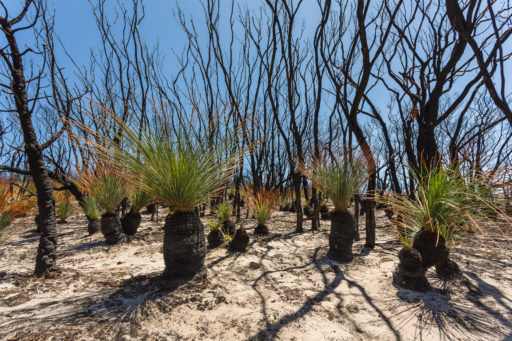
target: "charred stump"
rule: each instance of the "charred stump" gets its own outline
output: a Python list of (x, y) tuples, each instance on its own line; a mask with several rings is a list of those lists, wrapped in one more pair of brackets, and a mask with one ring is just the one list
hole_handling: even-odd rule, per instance
[(393, 274), (393, 283), (403, 288), (423, 292), (427, 291), (430, 287), (427, 279), (425, 275), (427, 269), (423, 267), (423, 262), (421, 254), (413, 248), (404, 248), (399, 251), (398, 256), (400, 262)]
[(92, 219), (88, 218), (88, 227), (87, 225), (89, 235), (95, 234), (96, 233), (100, 231), (101, 227), (101, 223), (99, 219)]
[(116, 214), (107, 212), (101, 216), (100, 224), (101, 226), (101, 231), (104, 236), (105, 240), (107, 244), (112, 245), (119, 243), (120, 241), (124, 239), (124, 235), (122, 229), (121, 222), (119, 218)]
[(445, 240), (439, 233), (431, 231), (423, 230), (415, 235), (413, 243), (413, 248), (417, 250), (421, 254), (423, 267), (426, 269), (446, 261), (448, 259), (449, 251), (445, 244)]
[(436, 273), (441, 280), (446, 281), (451, 281), (459, 279), (462, 277), (462, 273), (458, 265), (452, 260), (448, 258), (446, 260), (440, 263), (435, 266)]
[(221, 230), (219, 229), (214, 229), (216, 230), (211, 230), (207, 237), (208, 244), (209, 248), (215, 248), (221, 245), (224, 241), (224, 236)]
[(204, 270), (205, 246), (204, 227), (196, 213), (192, 211), (190, 212), (178, 212), (167, 215), (164, 227), (164, 235), (163, 252), (165, 267), (164, 276), (172, 279), (188, 277), (192, 277), (196, 274)]
[(268, 227), (264, 224), (258, 224), (255, 229), (254, 232), (255, 234), (260, 235), (268, 235), (269, 233)]
[(353, 258), (352, 247), (355, 234), (355, 219), (346, 209), (341, 211), (335, 211), (331, 212), (331, 228), (329, 238), (329, 246), (328, 257), (341, 262), (350, 262)]
[(239, 227), (241, 228), (237, 229), (233, 237), (228, 246), (228, 250), (233, 251), (245, 251), (248, 245), (249, 241), (249, 236), (246, 231), (243, 227)]
[(141, 215), (139, 212), (135, 212), (131, 209), (126, 215), (122, 217), (121, 221), (122, 227), (123, 232), (128, 235), (135, 235), (141, 222)]

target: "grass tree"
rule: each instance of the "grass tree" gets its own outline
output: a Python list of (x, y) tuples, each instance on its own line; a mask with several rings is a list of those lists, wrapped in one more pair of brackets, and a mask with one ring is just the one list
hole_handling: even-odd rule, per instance
[[(211, 248), (215, 248), (219, 246), (223, 243), (224, 239), (224, 235), (222, 231), (221, 232), (222, 221), (214, 221), (208, 220), (208, 224), (210, 231), (207, 237), (209, 247)], [(232, 236), (228, 234), (227, 234), (227, 236)]]
[(129, 186), (126, 180), (120, 176), (121, 172), (117, 171), (112, 166), (100, 165), (93, 171), (89, 171), (81, 172), (79, 180), (84, 191), (87, 192), (90, 196), (94, 197), (98, 204), (104, 211), (100, 219), (101, 230), (107, 244), (115, 244), (121, 241), (124, 237), (122, 231), (121, 222), (117, 214), (115, 213), (122, 201), (128, 195)]
[(414, 198), (396, 194), (389, 199), (392, 209), (398, 216), (394, 220), (403, 248), (399, 253), (400, 264), (394, 274), (394, 282), (398, 285), (415, 290), (423, 291), (430, 288), (424, 274), (429, 267), (435, 266), (436, 271), (440, 278), (446, 280), (456, 278), (460, 275), (460, 269), (453, 261), (449, 259), (450, 249), (460, 241), (464, 240), (479, 229), (480, 224), (487, 225), (489, 221), (489, 211), (498, 212), (498, 208), (490, 199), (491, 188), (482, 177), (466, 176), (458, 169), (442, 168), (425, 170), (416, 175), (417, 189)]
[(213, 123), (206, 130), (196, 131), (193, 124), (175, 130), (169, 117), (162, 113), (157, 113), (151, 123), (139, 130), (140, 126), (131, 127), (112, 114), (112, 118), (122, 127), (122, 134), (117, 135), (120, 142), (101, 149), (101, 153), (105, 159), (113, 160), (118, 168), (125, 170), (125, 179), (140, 185), (141, 190), (148, 194), (154, 201), (167, 206), (169, 210), (164, 227), (163, 253), (165, 265), (164, 275), (169, 278), (180, 278), (193, 276), (204, 269), (205, 246), (204, 227), (194, 209), (225, 188), (237, 168), (241, 153), (237, 146), (237, 139), (223, 126), (223, 138), (210, 136)]
[(60, 219), (57, 223), (67, 223), (66, 219), (73, 215), (75, 211), (75, 207), (71, 204), (71, 193), (66, 190), (61, 192), (57, 192), (55, 196), (57, 201), (56, 210), (56, 214)]
[(84, 200), (83, 209), (88, 221), (88, 230), (89, 236), (99, 231), (101, 227), (99, 218), (102, 216), (102, 212), (95, 198), (90, 196)]
[(150, 205), (153, 201), (150, 195), (137, 186), (134, 186), (129, 192), (128, 196), (131, 206), (130, 211), (121, 219), (123, 232), (129, 235), (133, 235), (136, 233), (141, 221), (141, 217), (140, 210), (146, 206)]
[(70, 201), (62, 201), (57, 204), (56, 209), (56, 215), (61, 219), (57, 222), (62, 224), (67, 223), (67, 218), (71, 217), (74, 213), (75, 212), (75, 208), (74, 207)]
[(231, 236), (233, 236), (235, 232), (236, 228), (236, 224), (230, 219), (232, 214), (232, 206), (231, 206), (229, 201), (225, 201), (221, 203), (217, 206), (217, 208), (216, 213), (222, 225), (222, 232)]
[(255, 229), (254, 233), (256, 234), (265, 235), (269, 233), (268, 228), (266, 224), (270, 218), (275, 204), (277, 200), (277, 195), (275, 191), (263, 188), (255, 192), (253, 191), (248, 197), (248, 207), (258, 223), (257, 227)]
[(352, 248), (353, 242), (356, 232), (356, 223), (354, 217), (348, 210), (351, 198), (363, 185), (366, 179), (366, 174), (364, 165), (360, 161), (344, 162), (333, 160), (330, 162), (324, 159), (314, 160), (312, 166), (312, 170), (309, 174), (315, 187), (328, 196), (332, 201), (334, 205), (334, 209), (330, 214), (331, 224), (331, 228), (329, 236), (329, 247), (328, 256), (333, 259), (342, 262), (352, 261), (353, 257)]

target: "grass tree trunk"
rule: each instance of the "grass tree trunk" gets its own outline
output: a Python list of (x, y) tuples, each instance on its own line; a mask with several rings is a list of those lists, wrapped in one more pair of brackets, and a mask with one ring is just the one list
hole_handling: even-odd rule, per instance
[(165, 268), (164, 275), (170, 279), (184, 278), (191, 277), (204, 270), (205, 246), (204, 227), (196, 213), (192, 212), (177, 212), (166, 217), (163, 249)]
[(132, 208), (128, 213), (121, 218), (122, 229), (125, 234), (130, 235), (135, 235), (141, 222), (141, 214), (138, 212), (134, 212)]
[(101, 216), (100, 225), (101, 223), (101, 230), (107, 244), (112, 245), (116, 244), (123, 240), (125, 236), (122, 230), (122, 225), (120, 219), (116, 213), (111, 213), (107, 212)]
[(37, 227), (41, 234), (36, 258), (35, 275), (38, 276), (50, 274), (56, 270), (56, 254), (57, 238), (55, 208), (55, 202), (53, 194), (53, 190), (48, 172), (45, 164), (43, 160), (43, 152), (41, 146), (38, 141), (32, 121), (32, 113), (28, 106), (28, 100), (22, 55), (18, 47), (10, 21), (2, 20), (1, 24), (3, 32), (5, 36), (10, 49), (10, 68), (12, 80), (12, 86), (18, 117), (24, 140), (25, 151), (33, 181), (36, 188), (37, 198), (37, 202), (39, 213), (36, 221)]
[(336, 210), (331, 213), (331, 229), (329, 237), (329, 247), (328, 256), (332, 259), (342, 262), (350, 262), (353, 258), (352, 248), (355, 232), (355, 219), (346, 208), (345, 210)]

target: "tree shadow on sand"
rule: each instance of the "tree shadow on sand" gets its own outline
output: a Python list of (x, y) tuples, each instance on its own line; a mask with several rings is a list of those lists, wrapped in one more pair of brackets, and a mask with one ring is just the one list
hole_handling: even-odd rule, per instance
[[(482, 281), (476, 289), (466, 279), (451, 284), (431, 278), (431, 283), (434, 289), (428, 292), (422, 293), (400, 288), (398, 292), (398, 298), (392, 302), (394, 313), (392, 317), (393, 322), (400, 328), (415, 328), (414, 339), (423, 340), (437, 339), (454, 340), (508, 339), (512, 330), (512, 322), (503, 317), (496, 311), (481, 302), (482, 293), (489, 290), (482, 290)], [(460, 295), (460, 291), (467, 291), (467, 295)], [(443, 287), (437, 290), (436, 287)], [(511, 308), (506, 304), (507, 309)]]
[[(261, 300), (262, 310), (266, 327), (250, 339), (259, 340), (274, 340), (282, 329), (287, 325), (303, 317), (311, 311), (315, 306), (323, 301), (328, 296), (332, 294), (338, 298), (340, 302), (344, 302), (341, 294), (335, 292), (335, 290), (343, 281), (347, 282), (349, 286), (358, 288), (361, 292), (369, 304), (377, 311), (397, 340), (401, 339), (400, 338), (398, 331), (394, 329), (390, 321), (380, 309), (375, 305), (367, 294), (362, 286), (346, 278), (340, 268), (337, 262), (331, 260), (325, 257), (318, 258), (319, 248), (316, 248), (310, 262), (298, 266), (290, 267), (278, 270), (265, 271), (253, 282), (252, 287), (258, 294)], [(268, 304), (263, 294), (258, 288), (258, 283), (271, 273), (284, 272), (307, 268), (313, 264), (315, 269), (321, 274), (324, 286), (324, 289), (320, 291), (315, 295), (308, 298), (304, 304), (296, 311), (285, 316), (272, 324), (268, 317)], [(328, 272), (334, 272), (334, 278), (329, 281), (326, 271), (322, 267), (322, 265), (328, 265)], [(350, 317), (345, 314), (338, 308), (338, 313), (344, 317), (344, 319), (350, 320)]]
[[(104, 298), (84, 307), (83, 310), (75, 317), (92, 317), (97, 318), (102, 321), (113, 321), (130, 322), (148, 314), (150, 309), (149, 306), (152, 302), (158, 304), (162, 298), (179, 290), (181, 294), (193, 292), (199, 294), (207, 287), (206, 272), (203, 272), (191, 278), (176, 280), (170, 280), (158, 273), (138, 276), (132, 278), (124, 281), (119, 285), (117, 290)], [(165, 308), (169, 310), (176, 306), (187, 302), (176, 300), (174, 296), (172, 300), (166, 300), (165, 304)]]

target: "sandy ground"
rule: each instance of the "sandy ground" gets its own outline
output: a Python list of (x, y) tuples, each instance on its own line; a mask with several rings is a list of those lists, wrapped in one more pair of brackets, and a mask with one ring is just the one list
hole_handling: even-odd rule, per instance
[[(508, 340), (512, 338), (512, 249), (502, 240), (490, 251), (475, 239), (457, 248), (452, 257), (462, 268), (466, 281), (446, 285), (438, 280), (431, 269), (428, 276), (435, 291), (422, 294), (395, 287), (392, 283), (392, 273), (398, 262), (397, 253), (400, 247), (391, 226), (382, 211), (378, 211), (377, 245), (373, 251), (363, 249), (363, 240), (354, 244), (355, 259), (350, 264), (340, 264), (326, 258), (330, 222), (323, 221), (319, 232), (309, 232), (310, 221), (305, 221), (306, 233), (294, 234), (294, 214), (276, 212), (268, 225), (272, 235), (258, 238), (252, 235), (255, 224), (248, 221), (245, 225), (251, 236), (250, 246), (245, 253), (230, 253), (223, 247), (206, 251), (207, 280), (184, 283), (170, 283), (160, 277), (164, 267), (162, 254), (163, 222), (151, 222), (148, 215), (143, 215), (143, 223), (137, 234), (130, 241), (114, 246), (106, 246), (101, 233), (87, 236), (85, 216), (81, 215), (70, 218), (68, 224), (59, 225), (58, 263), (63, 272), (55, 279), (39, 280), (31, 277), (39, 237), (34, 233), (33, 216), (17, 220), (17, 231), (8, 242), (0, 246), (0, 339), (25, 340), (201, 340), (205, 339), (228, 340), (396, 340)], [(360, 220), (361, 234), (364, 240), (363, 219)]]

